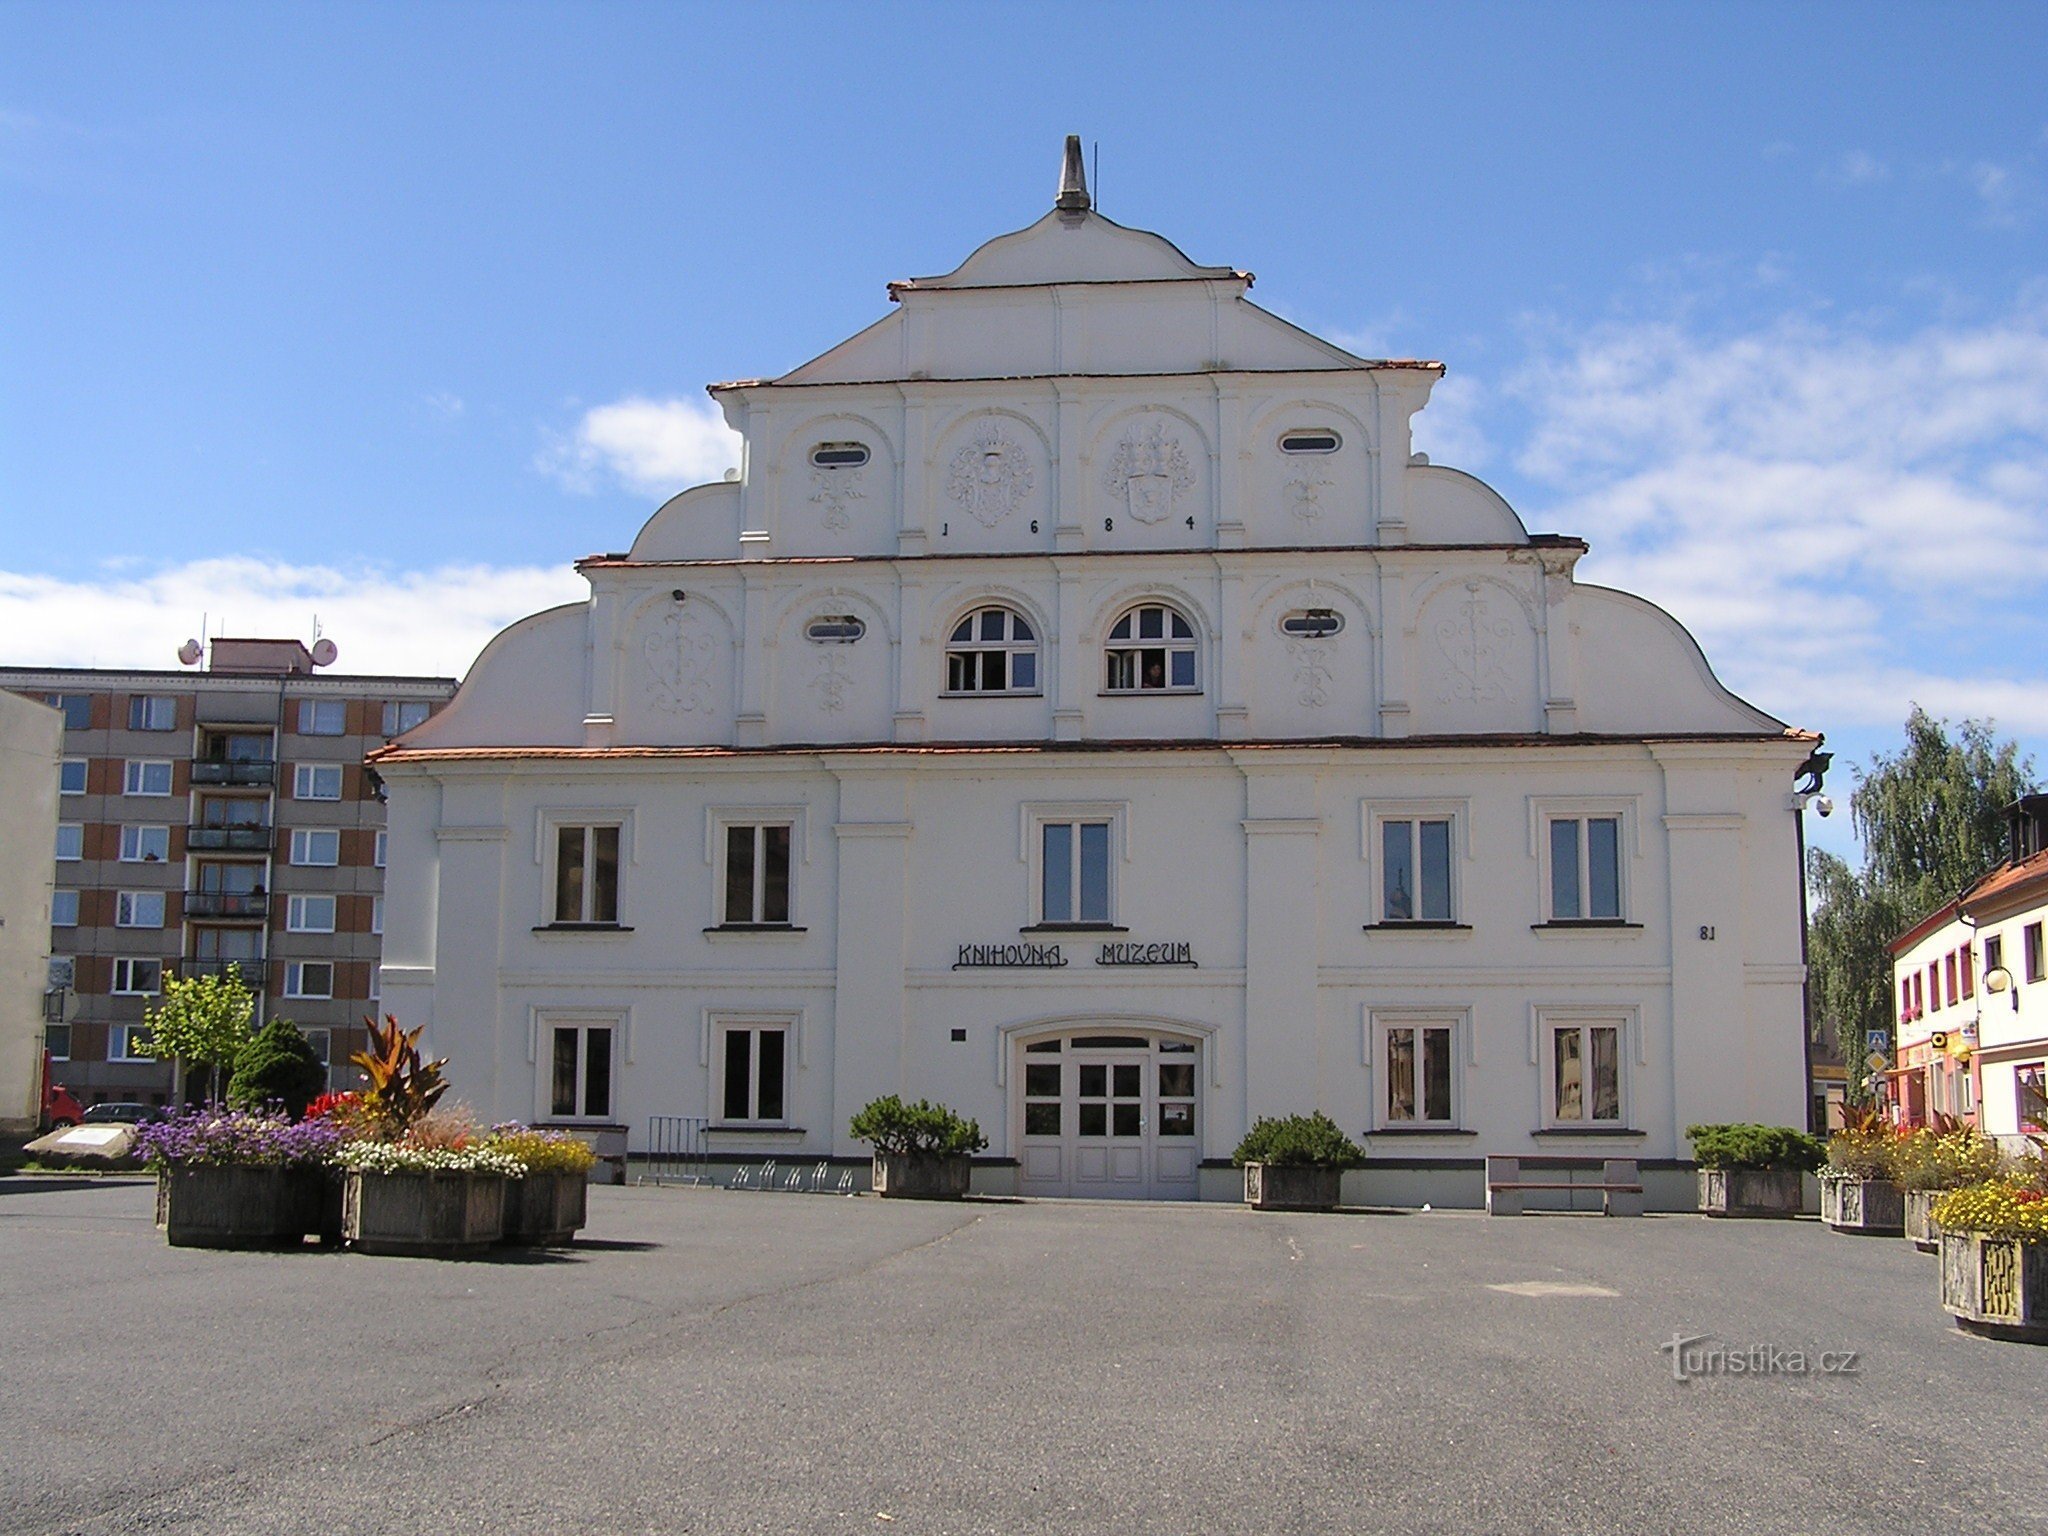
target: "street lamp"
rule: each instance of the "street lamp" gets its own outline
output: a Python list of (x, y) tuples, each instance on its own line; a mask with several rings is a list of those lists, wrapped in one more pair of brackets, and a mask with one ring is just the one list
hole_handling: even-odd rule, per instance
[(1982, 979), (1984, 990), (1993, 993), (2007, 993), (2010, 997), (2010, 1004), (2013, 1011), (2017, 1012), (2019, 1004), (2017, 987), (2014, 977), (2004, 966), (1998, 966), (1985, 972)]

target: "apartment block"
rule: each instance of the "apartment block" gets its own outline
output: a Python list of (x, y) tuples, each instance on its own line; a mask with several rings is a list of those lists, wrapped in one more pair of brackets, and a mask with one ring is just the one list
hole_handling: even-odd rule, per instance
[(304, 1028), (338, 1087), (353, 1078), (347, 1057), (362, 1045), (364, 1016), (377, 1012), (385, 847), (383, 787), (364, 756), (427, 720), (454, 692), (454, 679), (335, 675), (319, 670), (333, 650), (289, 640), (219, 638), (207, 646), (204, 670), (166, 671), (0, 668), (0, 688), (55, 706), (64, 718), (45, 1031), (55, 1077), (87, 1103), (121, 1099), (163, 1104), (171, 1092), (171, 1068), (140, 1053), (146, 1010), (159, 999), (164, 977), (235, 969), (259, 995), (258, 1022), (282, 1015)]

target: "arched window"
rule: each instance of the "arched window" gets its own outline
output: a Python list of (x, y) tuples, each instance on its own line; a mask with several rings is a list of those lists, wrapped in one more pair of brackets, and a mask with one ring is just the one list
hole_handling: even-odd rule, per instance
[(1023, 615), (1002, 606), (988, 606), (968, 614), (957, 623), (946, 645), (947, 693), (1030, 694), (1039, 692), (1037, 636)]
[(1125, 613), (1111, 629), (1106, 650), (1106, 690), (1112, 692), (1195, 691), (1197, 687), (1195, 630), (1189, 620), (1175, 608), (1161, 604), (1144, 604)]

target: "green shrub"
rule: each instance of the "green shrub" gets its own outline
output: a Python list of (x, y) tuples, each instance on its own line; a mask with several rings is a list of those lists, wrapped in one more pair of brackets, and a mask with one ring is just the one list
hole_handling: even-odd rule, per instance
[(1748, 1123), (1690, 1125), (1685, 1132), (1693, 1144), (1694, 1158), (1699, 1167), (1713, 1169), (1755, 1169), (1812, 1171), (1819, 1168), (1828, 1156), (1826, 1146), (1810, 1134), (1790, 1128)]
[(288, 1020), (278, 1017), (242, 1045), (235, 1058), (233, 1074), (227, 1089), (227, 1103), (234, 1108), (258, 1111), (271, 1104), (282, 1104), (293, 1120), (303, 1116), (309, 1103), (326, 1090), (326, 1071), (303, 1034)]
[(1325, 1114), (1258, 1119), (1233, 1153), (1233, 1163), (1240, 1167), (1252, 1161), (1275, 1166), (1318, 1166), (1352, 1169), (1364, 1163), (1364, 1153)]
[(922, 1100), (909, 1105), (892, 1095), (869, 1102), (850, 1122), (850, 1135), (873, 1145), (877, 1152), (907, 1155), (942, 1155), (973, 1154), (989, 1145), (975, 1120), (964, 1118), (945, 1107)]

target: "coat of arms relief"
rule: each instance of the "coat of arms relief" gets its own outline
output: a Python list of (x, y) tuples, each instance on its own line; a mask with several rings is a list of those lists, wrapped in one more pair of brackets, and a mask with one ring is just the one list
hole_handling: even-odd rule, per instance
[(848, 503), (865, 498), (861, 483), (864, 466), (840, 464), (836, 465), (814, 465), (811, 476), (815, 489), (808, 502), (821, 508), (823, 525), (827, 530), (839, 531), (849, 527)]
[(1511, 623), (1495, 619), (1481, 583), (1467, 581), (1451, 615), (1434, 625), (1434, 638), (1451, 669), (1438, 690), (1439, 701), (1477, 703), (1502, 701), (1508, 697), (1508, 681), (1504, 666), (1504, 648), (1514, 638), (1515, 628)]
[(953, 456), (947, 484), (948, 495), (981, 525), (992, 528), (1024, 501), (1034, 486), (1034, 475), (1023, 448), (992, 420), (984, 424)]
[(644, 633), (640, 647), (642, 659), (648, 670), (648, 694), (655, 707), (671, 713), (693, 713), (710, 708), (712, 701), (711, 678), (717, 643), (703, 625), (678, 604), (659, 615)]
[(1104, 482), (1111, 495), (1124, 503), (1131, 517), (1141, 523), (1154, 524), (1173, 516), (1177, 497), (1184, 497), (1194, 484), (1194, 473), (1187, 454), (1162, 421), (1130, 430), (1118, 444)]

